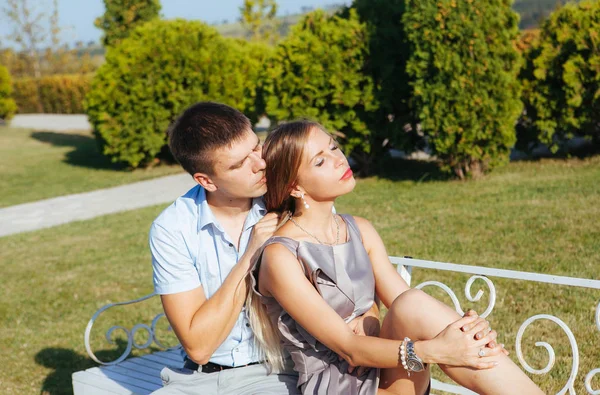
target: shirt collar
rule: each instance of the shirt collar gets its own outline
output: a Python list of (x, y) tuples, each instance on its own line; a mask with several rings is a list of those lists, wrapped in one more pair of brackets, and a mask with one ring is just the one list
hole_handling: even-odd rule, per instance
[(244, 231), (245, 231), (254, 226), (267, 212), (263, 197), (256, 197), (258, 198), (253, 198), (252, 202), (252, 206), (244, 225)]
[[(196, 201), (198, 208), (198, 225), (197, 230), (198, 232), (210, 224), (213, 224), (219, 230), (223, 231), (220, 225), (217, 221), (206, 199), (206, 192), (204, 188), (200, 186)], [(244, 231), (254, 226), (266, 213), (266, 206), (262, 197), (253, 198), (251, 208), (244, 225)]]
[(210, 224), (214, 224), (215, 226), (220, 227), (219, 226), (213, 213), (208, 204), (206, 197), (206, 192), (204, 188), (200, 186), (196, 201), (198, 208), (198, 225), (197, 230), (198, 232)]

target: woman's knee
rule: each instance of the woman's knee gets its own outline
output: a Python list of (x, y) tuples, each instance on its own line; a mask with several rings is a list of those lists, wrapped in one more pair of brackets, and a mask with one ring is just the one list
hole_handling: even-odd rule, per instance
[(404, 336), (408, 336), (407, 331), (410, 327), (416, 323), (414, 321), (417, 316), (418, 304), (424, 293), (422, 291), (415, 289), (410, 289), (397, 296), (389, 308), (384, 320), (382, 327), (382, 332), (386, 337), (395, 338), (403, 338)]
[(397, 317), (399, 319), (405, 320), (414, 316), (419, 308), (419, 307), (429, 296), (419, 289), (412, 288), (402, 293), (395, 299), (390, 307), (388, 314), (392, 314), (393, 317)]
[(422, 291), (414, 288), (404, 292), (395, 299), (390, 307), (384, 323), (384, 327), (388, 327), (387, 331), (395, 337), (400, 336), (408, 336), (415, 339), (428, 339), (434, 337), (449, 324), (461, 318), (453, 309)]

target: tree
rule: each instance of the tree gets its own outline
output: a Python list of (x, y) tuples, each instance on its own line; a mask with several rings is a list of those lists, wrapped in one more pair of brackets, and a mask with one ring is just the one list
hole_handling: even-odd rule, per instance
[[(9, 40), (13, 42), (24, 52), (29, 56), (31, 75), (37, 78), (41, 77), (41, 59), (40, 54), (41, 46), (47, 42), (47, 38), (50, 34), (54, 38), (57, 33), (51, 28), (49, 33), (46, 23), (44, 23), (47, 16), (46, 12), (40, 10), (28, 0), (6, 0), (7, 5), (3, 10), (4, 16), (12, 25), (12, 31), (8, 37)], [(52, 16), (57, 15), (57, 4), (54, 0), (55, 11)]]
[(452, 171), (461, 179), (469, 176), (478, 177), (492, 167), (508, 162), (510, 151), (515, 142), (515, 123), (521, 111), (520, 88), (517, 77), (521, 62), (515, 43), (518, 37), (518, 15), (511, 10), (510, 0), (491, 0), (483, 2), (474, 0), (408, 0), (403, 22), (410, 48), (410, 57), (407, 63), (407, 69), (411, 82), (414, 109), (434, 154), (440, 158), (443, 170)]
[(116, 45), (129, 35), (129, 32), (137, 26), (154, 19), (158, 18), (161, 8), (159, 0), (104, 0), (105, 8), (105, 12), (103, 16), (96, 19), (94, 25), (105, 32), (102, 40), (103, 44), (108, 47)]
[(11, 98), (13, 92), (11, 80), (8, 71), (4, 66), (0, 65), (0, 120), (10, 120), (15, 113), (17, 109), (16, 103), (12, 97)]
[(268, 41), (273, 42), (277, 40), (278, 34), (279, 24), (276, 17), (278, 7), (276, 0), (244, 0), (243, 6), (240, 8), (241, 16), (240, 20), (247, 33), (247, 37), (253, 40), (260, 41)]
[[(364, 71), (374, 80), (374, 94), (379, 105), (378, 109), (367, 121), (374, 141), (373, 146), (378, 148), (386, 142), (405, 151), (411, 151), (423, 144), (423, 139), (417, 132), (415, 116), (409, 104), (411, 93), (408, 75), (406, 71), (406, 64), (410, 54), (410, 48), (407, 41), (402, 19), (406, 9), (405, 0), (354, 0), (351, 6), (358, 14), (362, 22), (366, 24), (368, 32), (368, 46), (369, 58)], [(348, 9), (343, 9), (340, 15), (348, 16)]]
[(106, 55), (106, 61), (95, 74), (91, 89), (85, 100), (85, 109), (103, 153), (114, 161), (127, 164), (131, 167), (145, 166), (168, 155), (166, 132), (170, 123), (187, 107), (199, 101), (208, 100), (222, 102), (240, 110), (256, 123), (259, 114), (256, 103), (258, 76), (263, 67), (263, 56), (268, 56), (270, 47), (265, 44), (222, 38), (214, 28), (197, 21), (173, 20), (155, 20), (138, 27), (119, 45), (110, 49)]
[(304, 117), (309, 117), (321, 123), (329, 130), (339, 136), (339, 140), (346, 154), (351, 154), (361, 163), (361, 172), (366, 173), (374, 152), (371, 132), (365, 120), (378, 106), (373, 94), (373, 82), (363, 71), (368, 58), (367, 33), (366, 26), (360, 22), (355, 10), (350, 10), (348, 17), (328, 16), (320, 9), (305, 16), (292, 30), (288, 37), (277, 45), (274, 56), (269, 60), (265, 68), (264, 91), (267, 115), (275, 121), (284, 121)]
[(577, 135), (586, 137), (600, 143), (600, 1), (596, 0), (566, 5), (553, 13), (543, 25), (539, 37), (527, 54), (527, 64), (522, 74), (523, 83), (525, 87), (523, 98), (526, 110), (519, 137), (522, 142), (538, 141), (549, 145), (554, 152), (558, 149), (558, 142)]

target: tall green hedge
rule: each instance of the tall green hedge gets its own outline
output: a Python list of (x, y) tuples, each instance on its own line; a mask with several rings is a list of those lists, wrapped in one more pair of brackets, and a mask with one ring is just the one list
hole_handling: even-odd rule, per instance
[(15, 113), (17, 108), (14, 99), (12, 98), (13, 90), (10, 75), (8, 71), (4, 66), (0, 65), (0, 119), (7, 120), (11, 119)]
[(373, 92), (374, 87), (371, 78), (363, 72), (368, 56), (366, 25), (360, 22), (355, 11), (351, 10), (349, 17), (329, 16), (318, 10), (305, 16), (277, 46), (274, 55), (267, 64), (264, 79), (264, 90), (267, 114), (275, 121), (284, 121), (302, 117), (307, 117), (318, 121), (327, 128), (340, 136), (340, 141), (346, 154), (354, 153), (355, 157), (366, 164), (372, 149), (371, 133), (365, 120), (367, 114), (377, 109), (377, 104)]
[(577, 135), (585, 136), (600, 143), (600, 1), (581, 1), (577, 4), (568, 4), (554, 12), (542, 26), (539, 38), (527, 54), (527, 65), (523, 72), (524, 98), (526, 113), (521, 125), (520, 140), (525, 143), (538, 141), (549, 145), (555, 151), (558, 147), (557, 142)]
[(517, 77), (521, 62), (515, 43), (518, 36), (518, 16), (512, 11), (510, 1), (501, 0), (478, 1), (474, 0), (407, 0), (407, 9), (402, 20), (411, 49), (407, 70), (412, 81), (413, 105), (419, 117), (421, 126), (434, 152), (443, 161), (443, 169), (454, 172), (461, 178), (469, 176), (477, 177), (490, 168), (508, 161), (510, 150), (515, 142), (515, 123), (521, 111), (520, 88)]
[(83, 103), (85, 96), (89, 90), (92, 76), (88, 74), (68, 74), (66, 75), (57, 75), (42, 77), (38, 79), (32, 78), (23, 78), (14, 80), (14, 97), (17, 104), (19, 113), (43, 113), (66, 114), (79, 114), (83, 113)]
[(166, 131), (169, 125), (185, 108), (198, 101), (209, 100), (225, 103), (243, 112), (255, 121), (258, 117), (256, 105), (257, 83), (263, 57), (268, 56), (268, 47), (236, 40), (222, 38), (214, 28), (197, 21), (173, 20), (155, 20), (138, 27), (118, 45), (107, 52), (106, 61), (97, 72), (85, 101), (85, 108), (103, 152), (117, 162), (123, 162), (134, 168), (151, 162), (162, 152), (166, 152)]
[[(368, 121), (371, 131), (378, 134), (378, 145), (387, 140), (395, 146), (409, 151), (417, 147), (422, 141), (415, 128), (415, 115), (410, 106), (411, 91), (409, 78), (406, 68), (406, 64), (410, 56), (410, 50), (402, 20), (406, 7), (405, 0), (353, 0), (351, 7), (357, 11), (361, 21), (367, 25), (368, 35), (369, 59), (366, 65), (365, 72), (373, 79), (375, 86), (374, 94), (379, 105), (378, 109)], [(342, 13), (347, 15), (347, 10)]]

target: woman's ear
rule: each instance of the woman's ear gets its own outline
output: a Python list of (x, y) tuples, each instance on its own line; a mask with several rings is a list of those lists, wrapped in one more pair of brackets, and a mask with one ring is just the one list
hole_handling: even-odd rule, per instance
[(295, 198), (299, 198), (305, 193), (302, 188), (301, 188), (296, 184), (294, 184), (291, 189), (290, 194), (290, 196)]

